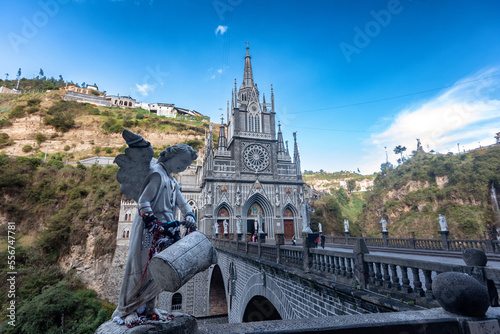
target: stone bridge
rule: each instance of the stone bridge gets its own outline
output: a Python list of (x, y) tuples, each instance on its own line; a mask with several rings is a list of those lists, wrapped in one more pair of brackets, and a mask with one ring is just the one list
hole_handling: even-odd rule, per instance
[[(435, 251), (428, 253), (408, 250), (403, 254), (395, 252), (381, 252), (382, 247), (370, 247), (370, 252), (362, 238), (344, 238), (344, 244), (339, 247), (314, 248), (307, 245), (299, 246), (246, 242), (223, 239), (211, 239), (218, 252), (218, 268), (223, 282), (229, 323), (234, 323), (267, 320), (309, 318), (384, 312), (420, 310), (439, 306), (432, 293), (432, 280), (439, 273), (452, 271), (468, 273), (495, 291), (500, 283), (500, 262), (495, 258), (484, 267), (469, 267), (456, 254)], [(354, 247), (348, 248), (351, 243)]]

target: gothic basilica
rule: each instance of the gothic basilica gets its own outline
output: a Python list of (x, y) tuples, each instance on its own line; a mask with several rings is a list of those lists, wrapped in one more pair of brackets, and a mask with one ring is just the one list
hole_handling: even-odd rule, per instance
[[(245, 60), (243, 81), (239, 89), (235, 86), (227, 113), (227, 124), (221, 123), (217, 149), (214, 150), (211, 132), (207, 137), (203, 164), (201, 168), (195, 166), (184, 174), (192, 174), (191, 178), (186, 175), (180, 175), (180, 182), (186, 199), (198, 212), (198, 224), (201, 231), (208, 235), (217, 233), (221, 237), (224, 233), (224, 220), (227, 224), (227, 233), (232, 236), (236, 233), (249, 234), (257, 233), (254, 222), (260, 214), (262, 218), (262, 231), (267, 234), (269, 239), (274, 239), (275, 233), (284, 233), (285, 239), (290, 240), (294, 234), (299, 239), (301, 232), (300, 205), (304, 199), (304, 184), (301, 173), (299, 152), (294, 132), (293, 162), (288, 149), (288, 143), (284, 144), (280, 124), (276, 133), (274, 94), (271, 86), (271, 102), (267, 104), (263, 93), (261, 98), (257, 85), (254, 81), (250, 54), (248, 46)], [(193, 180), (199, 184), (199, 194), (193, 186)]]

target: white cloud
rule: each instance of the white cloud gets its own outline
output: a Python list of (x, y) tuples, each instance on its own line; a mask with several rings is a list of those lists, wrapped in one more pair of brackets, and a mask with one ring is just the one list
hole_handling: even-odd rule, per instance
[(223, 67), (215, 70), (213, 67), (210, 67), (207, 71), (210, 80), (216, 79), (217, 77), (222, 75), (229, 67), (229, 66), (224, 65)]
[(222, 35), (227, 31), (228, 27), (226, 26), (219, 25), (216, 29), (215, 31), (215, 35), (217, 35), (219, 32), (221, 36)]
[(500, 66), (480, 71), (468, 77), (462, 79), (436, 97), (415, 104), (399, 112), (394, 118), (389, 126), (381, 132), (373, 134), (367, 147), (370, 152), (366, 158), (363, 168), (364, 170), (377, 171), (385, 160), (384, 146), (388, 146), (389, 158), (394, 164), (397, 157), (391, 153), (393, 148), (398, 145), (407, 146), (407, 154), (416, 149), (416, 137), (421, 140), (424, 150), (428, 151), (433, 150), (440, 153), (457, 152), (457, 142), (465, 150), (477, 148), (480, 142), (482, 146), (494, 143), (494, 134), (500, 130), (500, 91), (498, 83), (500, 76)]
[(143, 96), (148, 96), (149, 92), (153, 92), (155, 88), (155, 86), (154, 85), (150, 85), (146, 83), (142, 85), (140, 85), (136, 83), (137, 91)]

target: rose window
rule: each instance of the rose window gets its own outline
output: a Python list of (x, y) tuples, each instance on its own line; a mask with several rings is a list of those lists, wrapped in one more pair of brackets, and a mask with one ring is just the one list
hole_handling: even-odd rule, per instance
[(250, 169), (254, 171), (261, 171), (268, 167), (269, 163), (269, 155), (266, 149), (262, 146), (253, 144), (249, 146), (243, 152), (245, 165)]

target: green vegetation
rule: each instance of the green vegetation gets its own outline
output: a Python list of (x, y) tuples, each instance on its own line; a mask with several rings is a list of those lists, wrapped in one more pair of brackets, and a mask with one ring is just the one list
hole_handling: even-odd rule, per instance
[(12, 145), (14, 142), (9, 136), (7, 133), (0, 133), (0, 148), (7, 146)]
[[(4, 307), (0, 312), (0, 333), (35, 333), (39, 332), (56, 333), (93, 333), (99, 324), (110, 317), (114, 306), (105, 301), (99, 300), (95, 292), (84, 288), (83, 284), (77, 280), (71, 272), (64, 274), (58, 266), (58, 260), (67, 255), (72, 246), (81, 245), (86, 242), (89, 233), (99, 233), (94, 246), (95, 257), (112, 253), (114, 249), (120, 199), (119, 187), (115, 177), (117, 168), (112, 166), (101, 167), (96, 165), (88, 168), (82, 165), (65, 165), (55, 157), (44, 164), (40, 158), (28, 158), (24, 157), (12, 158), (0, 154), (0, 205), (7, 220), (16, 222), (16, 268), (18, 273), (16, 281), (17, 294), (16, 305), (18, 311), (16, 327), (8, 326), (6, 319), (7, 311)], [(0, 282), (0, 298), (2, 305), (6, 305), (8, 288), (6, 279)], [(7, 234), (6, 225), (2, 225), (1, 233)], [(3, 271), (7, 271), (6, 261), (1, 264)], [(7, 252), (2, 250), (1, 255), (7, 259)], [(2, 249), (7, 249), (6, 245), (2, 243)]]
[(483, 230), (491, 230), (495, 223), (490, 203), (490, 191), (492, 183), (500, 190), (500, 145), (459, 155), (435, 155), (415, 152), (411, 158), (395, 168), (382, 165), (382, 172), (377, 175), (373, 190), (367, 193), (366, 200), (360, 219), (369, 235), (378, 236), (381, 214), (385, 215), (388, 222), (388, 229), (392, 237), (408, 237), (408, 232), (413, 231), (419, 238), (438, 238), (438, 213), (444, 214), (447, 218), (450, 237), (459, 239), (464, 238), (481, 239)]

